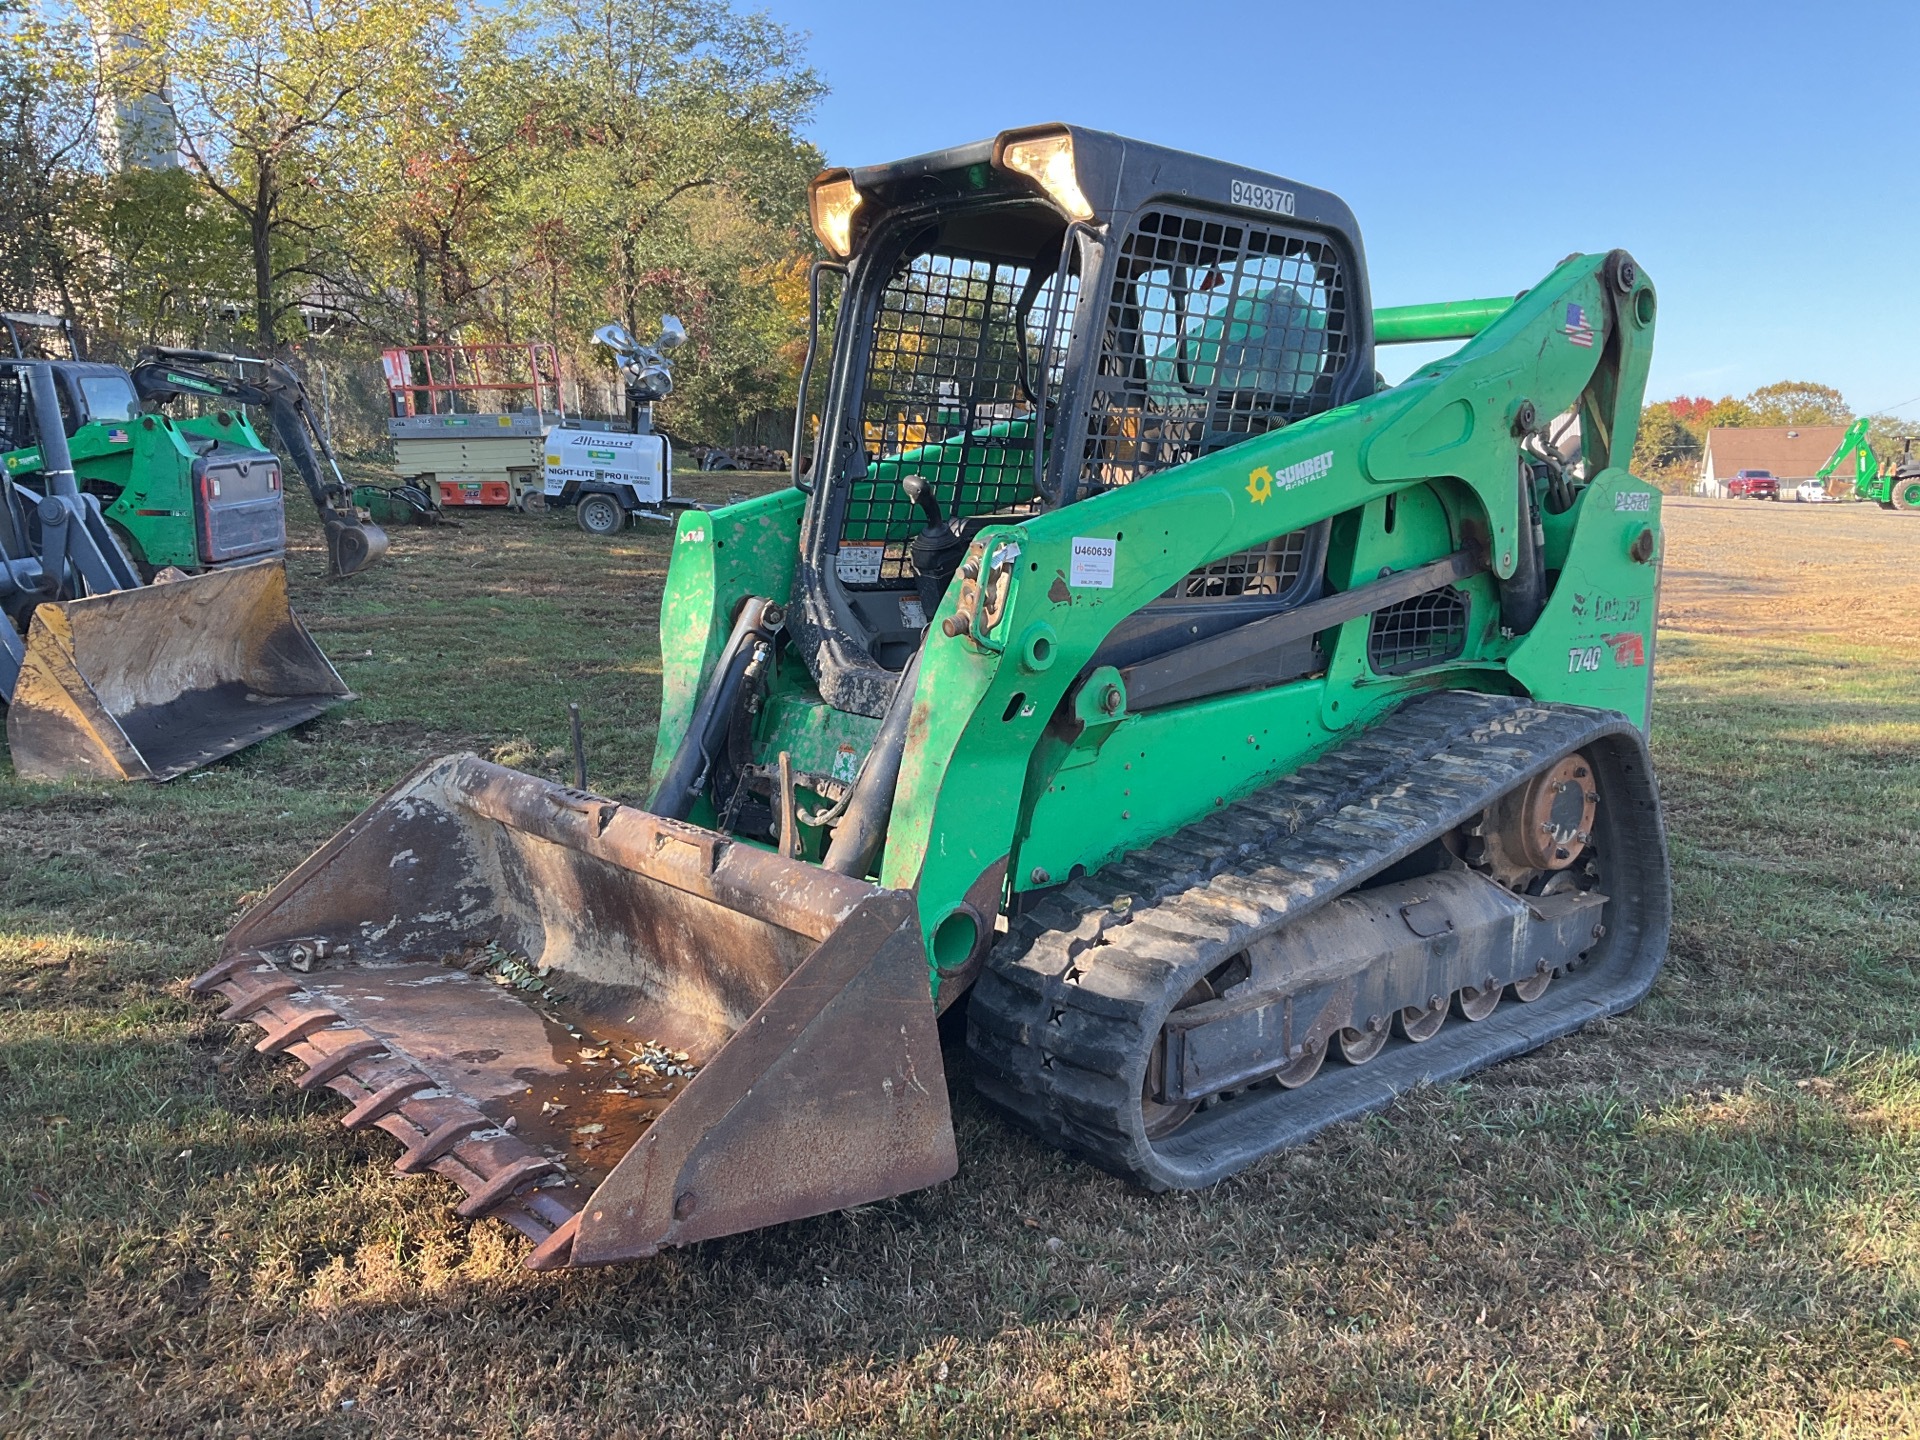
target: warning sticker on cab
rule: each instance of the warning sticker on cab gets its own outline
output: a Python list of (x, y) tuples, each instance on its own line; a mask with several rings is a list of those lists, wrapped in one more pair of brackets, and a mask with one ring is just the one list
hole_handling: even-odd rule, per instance
[(885, 549), (884, 543), (842, 543), (836, 554), (835, 570), (840, 582), (853, 584), (872, 584), (880, 581)]
[(1117, 550), (1117, 541), (1109, 539), (1076, 537), (1072, 541), (1069, 581), (1071, 588), (1113, 588)]

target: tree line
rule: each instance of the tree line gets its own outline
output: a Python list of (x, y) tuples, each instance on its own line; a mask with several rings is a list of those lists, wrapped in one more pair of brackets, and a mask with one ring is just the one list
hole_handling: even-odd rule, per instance
[[(1808, 381), (1780, 381), (1756, 389), (1743, 397), (1725, 396), (1717, 400), (1685, 395), (1647, 405), (1643, 410), (1633, 457), (1634, 472), (1654, 481), (1690, 482), (1700, 475), (1708, 429), (1726, 427), (1847, 426), (1857, 417), (1839, 389)], [(1888, 413), (1870, 416), (1869, 441), (1883, 460), (1899, 453), (1903, 441), (1920, 436), (1920, 424)]]
[(552, 340), (587, 365), (592, 329), (614, 318), (645, 338), (664, 311), (680, 315), (693, 338), (680, 363), (674, 424), (699, 435), (789, 401), (805, 317), (806, 183), (822, 160), (799, 133), (825, 90), (797, 32), (719, 0), (521, 0), (484, 8), (426, 0), (0, 0), (0, 309), (49, 309), (75, 320), (104, 357), (153, 342), (285, 354), (320, 344), (365, 362), (381, 344)]

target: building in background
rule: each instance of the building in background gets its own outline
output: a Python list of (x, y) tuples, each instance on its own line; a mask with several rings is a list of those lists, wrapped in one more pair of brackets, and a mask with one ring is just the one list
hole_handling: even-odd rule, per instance
[(129, 78), (146, 43), (140, 30), (111, 31), (98, 22), (93, 35), (101, 84), (98, 100), (99, 142), (103, 161), (115, 171), (177, 169), (183, 164), (182, 142), (177, 116), (163, 89), (159, 94)]
[(1766, 470), (1776, 477), (1783, 493), (1802, 480), (1811, 479), (1839, 445), (1846, 428), (1835, 424), (1785, 427), (1713, 427), (1707, 431), (1700, 478), (1695, 493), (1712, 498), (1727, 498), (1726, 481), (1742, 470)]

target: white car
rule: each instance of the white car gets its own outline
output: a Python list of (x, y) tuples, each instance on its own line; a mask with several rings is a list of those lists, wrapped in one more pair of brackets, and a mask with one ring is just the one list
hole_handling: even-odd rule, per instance
[(1835, 497), (1827, 493), (1825, 482), (1817, 480), (1809, 479), (1800, 483), (1796, 490), (1796, 500), (1805, 503), (1826, 503), (1834, 501)]

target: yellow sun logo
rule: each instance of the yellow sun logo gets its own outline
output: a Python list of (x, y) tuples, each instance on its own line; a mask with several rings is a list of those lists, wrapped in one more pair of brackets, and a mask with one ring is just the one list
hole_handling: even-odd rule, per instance
[(1271, 497), (1273, 479), (1272, 472), (1268, 467), (1262, 466), (1250, 471), (1246, 489), (1252, 503), (1263, 504)]

